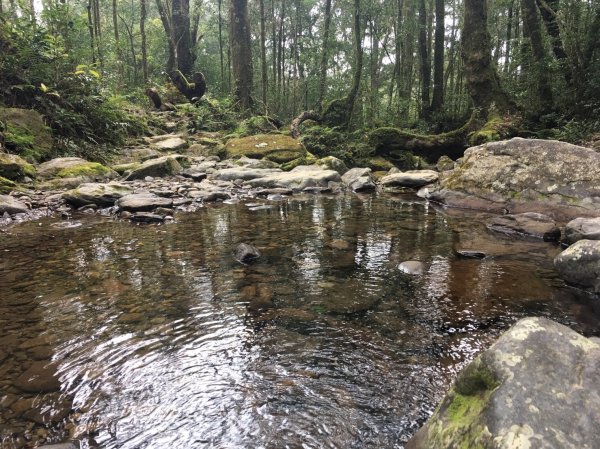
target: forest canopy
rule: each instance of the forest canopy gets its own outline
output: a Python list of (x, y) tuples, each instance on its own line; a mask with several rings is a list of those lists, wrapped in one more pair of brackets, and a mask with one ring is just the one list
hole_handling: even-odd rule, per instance
[[(0, 0), (0, 99), (5, 106), (31, 107), (40, 110), (59, 134), (91, 142), (116, 144), (126, 133), (141, 132), (142, 125), (126, 113), (127, 105), (151, 105), (145, 93), (154, 88), (168, 103), (186, 101), (178, 95), (176, 86), (191, 102), (208, 101), (213, 109), (226, 107), (247, 114), (262, 114), (287, 123), (304, 111), (313, 111), (306, 118), (319, 118), (328, 125), (354, 131), (389, 127), (409, 130), (416, 135), (473, 130), (500, 123), (512, 133), (582, 142), (597, 130), (600, 113), (600, 2), (589, 0), (116, 0), (110, 2), (62, 0), (37, 1)], [(485, 112), (473, 126), (473, 110)], [(497, 125), (492, 134), (502, 135)]]

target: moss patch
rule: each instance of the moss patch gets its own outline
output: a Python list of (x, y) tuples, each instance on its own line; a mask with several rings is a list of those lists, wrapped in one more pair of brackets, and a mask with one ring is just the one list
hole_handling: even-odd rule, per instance
[(286, 163), (307, 155), (306, 150), (302, 144), (291, 137), (278, 134), (260, 135), (242, 138), (235, 138), (228, 141), (225, 148), (228, 157), (232, 158), (245, 156), (247, 157), (260, 159), (264, 158), (279, 163)]
[(0, 177), (0, 194), (7, 194), (11, 192), (12, 191), (17, 190), (17, 184), (10, 180), (3, 177)]
[(311, 165), (316, 164), (318, 160), (315, 156), (310, 153), (307, 153), (306, 156), (301, 157), (293, 160), (282, 165), (281, 164), (281, 168), (285, 171), (289, 171), (299, 166), (304, 165)]
[(5, 139), (6, 148), (12, 152), (18, 154), (28, 161), (34, 163), (44, 159), (48, 158), (52, 150), (53, 142), (51, 131), (44, 123), (42, 116), (35, 111), (26, 109), (12, 108), (0, 108), (0, 120), (6, 124)]
[(34, 167), (23, 159), (18, 156), (0, 153), (0, 176), (13, 180), (20, 180), (26, 176), (30, 177), (34, 177), (36, 172)]
[(106, 177), (111, 176), (112, 170), (105, 166), (101, 164), (93, 162), (88, 162), (83, 164), (77, 165), (71, 167), (65, 168), (59, 171), (56, 176), (60, 178), (93, 177), (91, 178), (100, 177)]

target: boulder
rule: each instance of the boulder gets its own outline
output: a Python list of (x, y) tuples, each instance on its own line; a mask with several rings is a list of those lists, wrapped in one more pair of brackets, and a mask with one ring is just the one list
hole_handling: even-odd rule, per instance
[(341, 175), (343, 175), (349, 170), (345, 163), (341, 160), (333, 156), (327, 156), (317, 161), (316, 164), (323, 167), (328, 170), (333, 170), (337, 172)]
[(244, 243), (240, 243), (235, 250), (235, 258), (238, 262), (246, 264), (258, 259), (261, 255), (259, 251), (255, 246), (248, 244)]
[(126, 195), (115, 202), (121, 211), (136, 212), (150, 211), (159, 207), (171, 207), (173, 203), (172, 199), (161, 197), (151, 193), (139, 193), (135, 194)]
[(510, 235), (524, 235), (542, 239), (545, 241), (558, 241), (561, 235), (561, 231), (552, 218), (542, 214), (530, 212), (520, 214), (499, 216), (492, 219), (486, 226), (492, 231)]
[(16, 181), (20, 181), (27, 177), (34, 177), (36, 172), (33, 166), (19, 156), (10, 154), (0, 153), (0, 176), (9, 180)]
[(246, 185), (252, 187), (273, 188), (280, 187), (298, 190), (302, 190), (308, 187), (328, 187), (329, 182), (340, 182), (341, 180), (339, 173), (332, 170), (325, 170), (321, 167), (317, 166), (299, 166), (288, 172), (276, 172), (246, 181)]
[(442, 155), (438, 160), (436, 164), (436, 169), (438, 172), (442, 172), (447, 171), (454, 169), (454, 165), (455, 165), (454, 161), (448, 156), (446, 155)]
[(22, 202), (10, 196), (6, 195), (0, 195), (0, 215), (5, 213), (12, 214), (24, 213), (29, 210), (28, 206)]
[(342, 177), (342, 181), (348, 188), (354, 192), (359, 192), (372, 191), (376, 189), (376, 185), (374, 180), (371, 174), (371, 168), (352, 168), (345, 173)]
[(133, 169), (125, 179), (126, 181), (143, 179), (148, 176), (155, 177), (164, 177), (176, 175), (182, 172), (183, 168), (179, 161), (185, 161), (188, 159), (184, 156), (178, 155), (170, 155), (148, 160), (144, 162), (138, 167)]
[(279, 174), (284, 172), (279, 169), (254, 168), (250, 167), (237, 167), (235, 168), (229, 168), (220, 170), (215, 173), (214, 178), (218, 180), (227, 181), (232, 181), (237, 179), (248, 180), (266, 177), (272, 174)]
[(412, 170), (410, 171), (402, 172), (388, 175), (382, 178), (379, 182), (384, 186), (405, 187), (412, 188), (418, 188), (437, 182), (439, 175), (436, 171), (430, 170)]
[(566, 225), (565, 232), (565, 241), (570, 244), (574, 243), (580, 240), (600, 240), (600, 217), (594, 218), (584, 218), (580, 217), (571, 221)]
[(5, 135), (6, 142), (5, 143), (7, 148), (19, 153), (19, 155), (30, 162), (37, 162), (50, 154), (53, 146), (53, 136), (50, 128), (45, 125), (43, 116), (36, 111), (31, 109), (9, 108), (0, 108), (0, 121), (5, 123), (8, 129)]
[(116, 183), (103, 184), (97, 183), (85, 183), (75, 189), (65, 192), (62, 196), (65, 201), (75, 207), (79, 207), (87, 205), (94, 204), (102, 207), (114, 205), (116, 201), (126, 195), (133, 193), (133, 189), (124, 185)]
[(515, 138), (507, 141), (489, 143), (468, 149), (453, 170), (440, 174), (440, 187), (429, 193), (429, 199), (449, 206), (471, 208), (499, 212), (507, 211), (512, 214), (524, 212), (538, 212), (548, 215), (557, 220), (568, 220), (578, 217), (596, 217), (600, 215), (600, 154), (592, 150), (562, 142)]
[(567, 283), (571, 284), (600, 293), (600, 240), (579, 240), (558, 255), (554, 260), (554, 265), (557, 272)]
[(63, 158), (57, 158), (41, 164), (37, 168), (37, 174), (40, 179), (63, 178), (84, 178), (93, 181), (98, 181), (118, 178), (118, 174), (113, 170), (99, 163), (89, 161), (75, 157), (67, 157)]
[(184, 149), (188, 147), (188, 142), (179, 136), (170, 136), (164, 139), (153, 142), (152, 145), (153, 148), (159, 151), (179, 151)]
[(288, 136), (277, 134), (266, 134), (247, 137), (230, 139), (226, 144), (225, 149), (228, 157), (233, 158), (245, 156), (251, 158), (266, 159), (278, 163), (286, 163), (301, 158), (306, 157), (307, 152), (303, 145), (298, 141)]
[(578, 334), (569, 328), (544, 318), (526, 318), (521, 320), (494, 343), (491, 347), (463, 369), (433, 415), (408, 443), (406, 449), (492, 448), (503, 449), (535, 448), (588, 449), (600, 447), (600, 433), (597, 426), (600, 421), (600, 344)]

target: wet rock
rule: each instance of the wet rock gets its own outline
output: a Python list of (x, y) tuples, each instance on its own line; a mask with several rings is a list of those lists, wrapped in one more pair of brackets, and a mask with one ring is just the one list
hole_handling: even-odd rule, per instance
[(448, 171), (454, 169), (454, 161), (449, 157), (445, 155), (442, 155), (438, 160), (436, 164), (436, 170), (440, 172)]
[(404, 273), (411, 275), (417, 275), (415, 276), (422, 275), (425, 271), (425, 266), (422, 262), (416, 261), (405, 261), (398, 265), (398, 269)]
[(116, 183), (103, 184), (97, 183), (86, 183), (81, 185), (77, 188), (66, 192), (61, 196), (65, 201), (75, 207), (79, 207), (92, 204), (100, 206), (112, 206), (116, 201), (124, 196), (132, 193), (133, 189), (125, 185)]
[(492, 231), (510, 235), (524, 235), (542, 239), (545, 241), (558, 241), (561, 235), (561, 231), (552, 218), (542, 214), (533, 212), (519, 214), (498, 216), (492, 219), (486, 226)]
[(273, 291), (267, 284), (256, 284), (254, 285), (246, 286), (242, 294), (249, 302), (247, 307), (250, 312), (260, 312), (274, 308), (273, 297)]
[(183, 168), (179, 161), (184, 161), (186, 160), (185, 156), (177, 155), (171, 155), (169, 156), (164, 156), (159, 158), (151, 159), (143, 163), (137, 168), (131, 171), (129, 175), (125, 178), (127, 181), (134, 180), (144, 179), (149, 176), (155, 178), (165, 177), (178, 174), (183, 171)]
[(56, 391), (60, 389), (61, 384), (56, 375), (56, 365), (45, 361), (37, 361), (32, 363), (30, 367), (18, 377), (17, 377), (13, 384), (22, 391), (34, 393), (43, 393)]
[(144, 223), (161, 223), (165, 221), (165, 217), (166, 216), (147, 212), (138, 212), (133, 214), (129, 217), (131, 221), (135, 222)]
[(467, 259), (482, 259), (486, 258), (486, 254), (482, 251), (472, 250), (459, 249), (455, 251), (458, 256)]
[(119, 176), (115, 171), (101, 164), (94, 162), (90, 162), (80, 158), (74, 157), (66, 157), (64, 158), (57, 158), (41, 164), (37, 168), (37, 173), (38, 177), (43, 179), (58, 178), (64, 178), (87, 179), (88, 181), (99, 181), (113, 179)]
[(34, 177), (36, 172), (33, 166), (23, 159), (16, 155), (0, 153), (0, 177), (15, 181), (21, 181), (28, 177)]
[(5, 195), (0, 195), (0, 215), (5, 213), (12, 214), (26, 213), (29, 209), (27, 205), (11, 196)]
[(526, 318), (521, 320), (463, 370), (430, 419), (406, 445), (406, 449), (486, 448), (550, 448), (575, 449), (600, 447), (600, 434), (597, 429), (600, 418), (600, 384), (598, 380), (600, 365), (600, 345), (564, 326), (543, 318)]
[[(153, 148), (159, 151), (177, 151), (182, 150), (188, 147), (188, 143), (183, 139), (179, 136), (170, 136), (157, 136), (154, 140), (152, 144)], [(165, 137), (162, 139), (159, 137)]]
[(554, 260), (554, 265), (556, 270), (559, 274), (567, 283), (571, 284), (600, 293), (600, 240), (579, 240), (558, 255)]
[(288, 188), (271, 188), (269, 189), (261, 189), (256, 191), (255, 194), (257, 196), (262, 196), (279, 195), (284, 196), (293, 194), (293, 190)]
[(330, 241), (327, 245), (328, 246), (333, 249), (340, 250), (349, 250), (353, 247), (352, 246), (348, 241), (340, 239), (335, 239)]
[(376, 189), (376, 185), (374, 180), (371, 174), (371, 168), (354, 168), (347, 171), (342, 177), (342, 181), (348, 188), (354, 192), (361, 192), (372, 191)]
[(556, 220), (565, 220), (581, 217), (600, 217), (600, 160), (600, 154), (590, 149), (556, 141), (515, 138), (507, 141), (495, 142), (468, 149), (461, 161), (457, 161), (456, 167), (452, 170), (441, 174), (439, 189), (430, 193), (431, 200), (455, 207), (477, 208), (482, 210), (507, 211), (512, 214), (527, 212), (539, 212), (550, 216)]
[(306, 156), (307, 152), (303, 145), (298, 141), (288, 136), (276, 134), (266, 134), (234, 139), (230, 139), (227, 143), (225, 147), (228, 157), (232, 158), (245, 156), (250, 158), (265, 159), (278, 163), (286, 163)]
[(237, 261), (245, 264), (250, 263), (259, 258), (261, 255), (259, 251), (255, 246), (248, 244), (244, 243), (240, 243), (235, 250), (235, 258)]
[(73, 443), (67, 442), (66, 443), (52, 444), (48, 445), (38, 446), (38, 449), (76, 449), (80, 448)]
[(269, 169), (280, 168), (278, 163), (263, 159), (259, 159), (249, 158), (244, 156), (237, 160), (235, 164), (250, 168), (263, 169)]
[(131, 212), (139, 212), (150, 211), (159, 207), (165, 207), (170, 208), (174, 202), (169, 198), (165, 198), (149, 193), (140, 193), (134, 194), (127, 195), (119, 199), (116, 203), (120, 210)]
[(196, 182), (199, 182), (207, 178), (207, 174), (203, 172), (197, 171), (193, 169), (186, 169), (181, 172), (181, 175), (187, 178), (189, 178)]
[(414, 170), (410, 171), (402, 172), (385, 176), (379, 182), (384, 186), (418, 188), (434, 183), (438, 180), (439, 174), (432, 170)]
[(600, 240), (600, 217), (596, 218), (577, 218), (571, 221), (566, 225), (565, 232), (565, 241), (570, 244), (574, 243), (580, 240)]
[(225, 181), (232, 181), (240, 179), (243, 180), (249, 180), (267, 177), (273, 174), (279, 174), (284, 172), (280, 169), (266, 169), (243, 167), (237, 168), (230, 168), (217, 171), (214, 176), (215, 179)]

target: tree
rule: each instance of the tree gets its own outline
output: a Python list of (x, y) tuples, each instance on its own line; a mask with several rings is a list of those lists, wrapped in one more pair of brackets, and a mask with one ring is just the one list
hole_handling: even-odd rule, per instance
[(231, 0), (230, 11), (229, 9), (230, 42), (232, 58), (232, 64), (234, 80), (234, 89), (233, 94), (238, 106), (242, 110), (246, 110), (251, 108), (253, 104), (252, 91), (253, 76), (250, 26), (248, 19), (248, 15), (247, 0)]
[(435, 35), (434, 58), (434, 80), (433, 95), (431, 105), (431, 112), (436, 113), (440, 111), (443, 105), (444, 99), (444, 60), (445, 38), (445, 4), (444, 0), (435, 0)]

